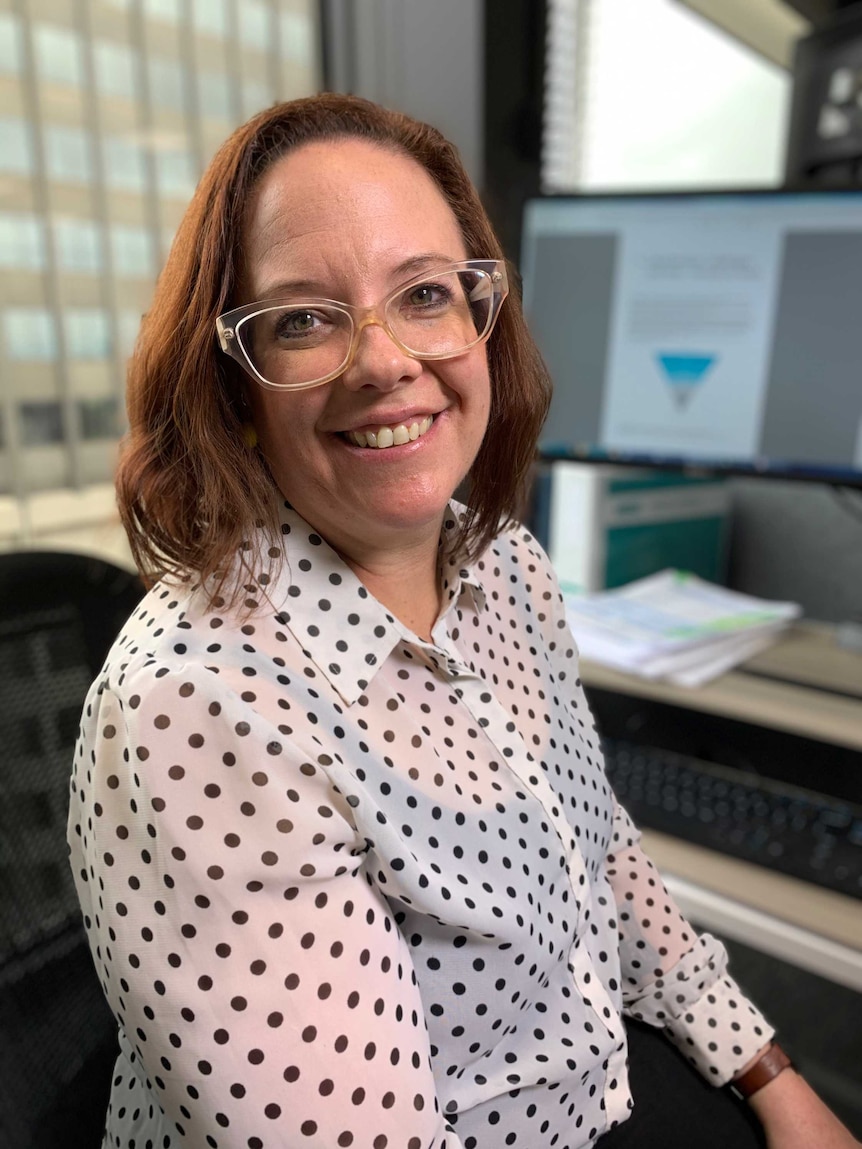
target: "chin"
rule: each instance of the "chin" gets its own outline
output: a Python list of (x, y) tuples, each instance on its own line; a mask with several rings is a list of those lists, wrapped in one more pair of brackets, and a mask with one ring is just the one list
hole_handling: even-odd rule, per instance
[(386, 493), (380, 492), (366, 503), (367, 513), (381, 528), (394, 530), (398, 529), (407, 531), (431, 526), (438, 527), (449, 501), (454, 494), (455, 486), (450, 488), (448, 484), (417, 484), (403, 483)]

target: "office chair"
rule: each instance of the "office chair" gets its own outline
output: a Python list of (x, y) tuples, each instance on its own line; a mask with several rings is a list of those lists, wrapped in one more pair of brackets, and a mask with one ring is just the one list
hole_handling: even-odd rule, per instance
[(97, 558), (69, 553), (27, 552), (0, 555), (0, 1145), (16, 1149), (95, 1149), (100, 1144), (113, 1064), (117, 1052), (116, 1027), (104, 999), (89, 952), (68, 861), (65, 836), (71, 766), (81, 710), (86, 693), (120, 627), (145, 592), (137, 576)]

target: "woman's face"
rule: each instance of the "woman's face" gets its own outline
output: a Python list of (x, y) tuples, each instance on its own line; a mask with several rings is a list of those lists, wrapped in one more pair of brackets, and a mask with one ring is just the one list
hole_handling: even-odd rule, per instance
[[(437, 539), (446, 503), (471, 466), (485, 433), (490, 407), (490, 382), (484, 345), (449, 360), (421, 362), (404, 354), (378, 324), (364, 327), (354, 361), (338, 379), (305, 391), (276, 393), (250, 382), (249, 393), (260, 444), (282, 493), (307, 521), (346, 557), (360, 564), (374, 554)], [(248, 211), (244, 243), (243, 302), (295, 294), (337, 300), (361, 307), (376, 304), (407, 279), (468, 256), (452, 211), (426, 171), (413, 160), (364, 141), (351, 139), (306, 145), (277, 162), (256, 185)], [(430, 428), (416, 440), (388, 447), (358, 446), (347, 434), (422, 423), (433, 416)]]

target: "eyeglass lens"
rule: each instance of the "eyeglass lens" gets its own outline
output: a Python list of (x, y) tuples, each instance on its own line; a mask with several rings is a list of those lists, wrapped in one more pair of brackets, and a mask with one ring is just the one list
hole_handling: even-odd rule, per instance
[[(272, 385), (295, 388), (337, 373), (347, 362), (355, 325), (349, 312), (334, 305), (298, 302), (294, 304), (264, 309), (241, 321), (236, 332), (244, 351), (258, 374)], [(488, 273), (471, 268), (445, 272), (412, 284), (392, 296), (385, 304), (383, 317), (392, 335), (410, 352), (419, 356), (455, 356), (483, 337), (492, 321), (494, 294), (492, 280)]]

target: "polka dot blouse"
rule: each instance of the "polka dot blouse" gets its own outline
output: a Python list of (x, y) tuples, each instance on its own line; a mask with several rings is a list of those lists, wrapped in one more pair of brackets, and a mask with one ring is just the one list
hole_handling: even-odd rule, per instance
[(95, 964), (121, 1034), (104, 1145), (125, 1149), (302, 1149), (538, 1149), (587, 1147), (630, 1110), (622, 1013), (662, 1028), (710, 1081), (725, 1083), (773, 1033), (725, 972), (726, 953), (713, 938), (696, 936), (673, 904), (607, 784), (555, 578), (539, 546), (524, 529), (503, 533), (474, 565), (463, 568), (446, 556), (458, 509), (454, 504), (441, 539), (443, 609), (427, 642), (394, 619), (290, 507), (282, 509), (282, 568), (247, 581), (243, 610), (209, 609), (193, 586), (156, 585), (127, 623), (87, 700), (74, 770), (69, 828), (72, 862)]

